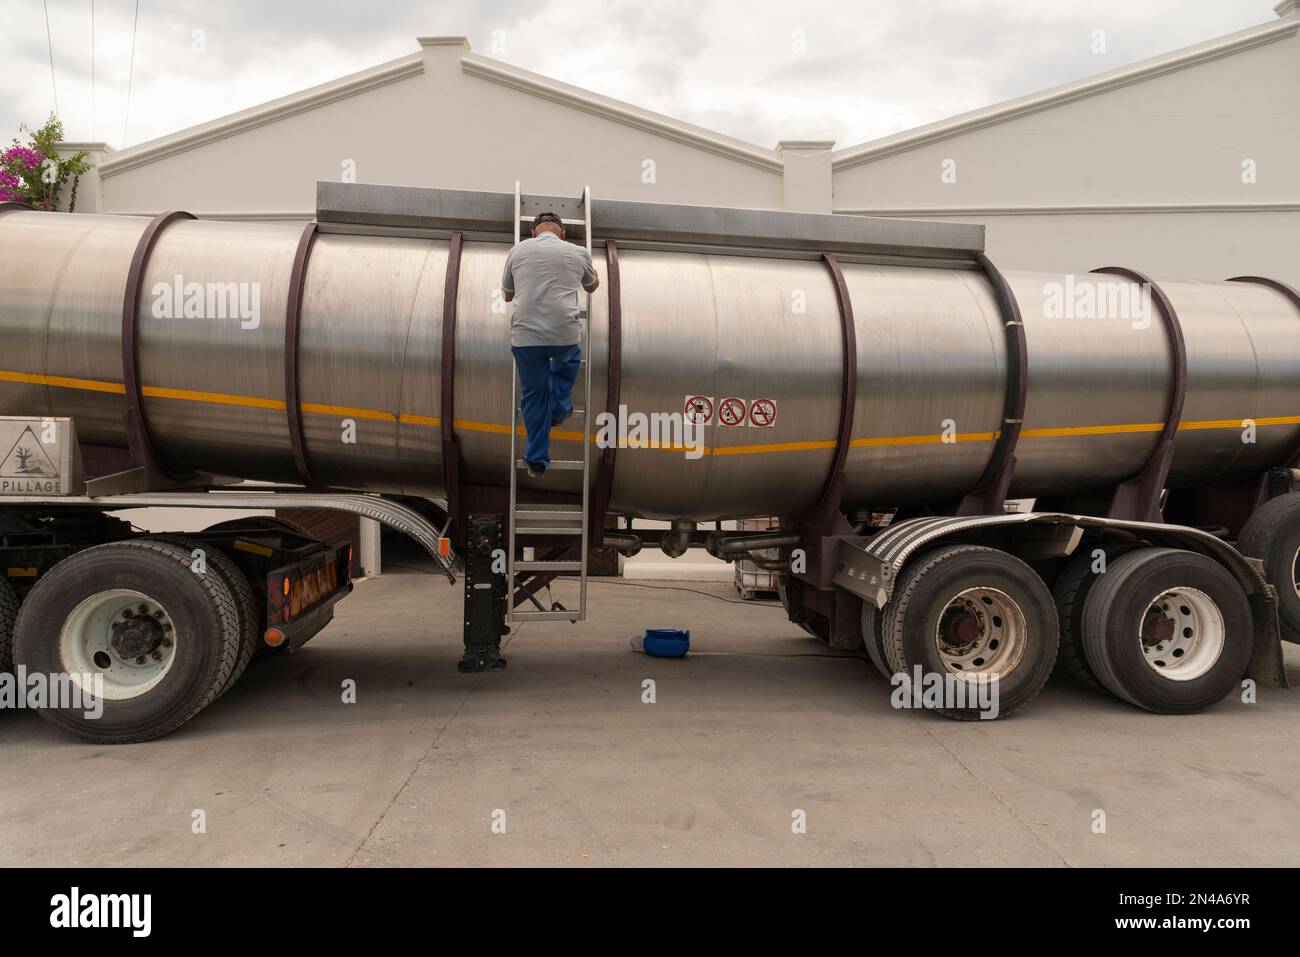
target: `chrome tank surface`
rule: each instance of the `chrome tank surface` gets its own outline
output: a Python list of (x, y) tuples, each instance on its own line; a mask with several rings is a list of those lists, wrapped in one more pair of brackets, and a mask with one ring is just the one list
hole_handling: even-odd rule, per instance
[[(834, 459), (842, 380), (841, 318), (831, 274), (819, 259), (663, 247), (621, 248), (622, 402), (630, 412), (681, 414), (687, 395), (774, 400), (779, 411), (771, 428), (706, 426), (702, 457), (652, 446), (619, 449), (611, 509), (628, 515), (699, 520), (805, 512), (817, 502)], [(137, 311), (145, 412), (160, 458), (171, 467), (261, 480), (297, 481), (285, 402), (285, 323), (299, 226), (184, 220), (163, 230), (147, 262)], [(305, 445), (317, 480), (331, 487), (432, 497), (444, 494), (439, 398), (447, 239), (321, 232), (315, 240), (304, 278), (299, 352)], [(1008, 377), (1004, 324), (989, 280), (976, 268), (850, 261), (841, 264), (855, 319), (857, 387), (853, 435), (845, 466), (845, 506), (882, 507), (953, 502), (976, 486), (1000, 432)], [(121, 329), (126, 276), (147, 221), (137, 218), (0, 211), (0, 415), (72, 415), (85, 441), (125, 446)], [(1028, 354), (1027, 402), (1012, 495), (1029, 496), (1105, 490), (1139, 471), (1150, 456), (1166, 413), (1172, 376), (1169, 340), (1159, 318), (1065, 318), (1052, 314), (1047, 292), (1067, 276), (1003, 272), (1021, 309)], [(1238, 480), (1280, 463), (1300, 438), (1300, 313), (1275, 290), (1243, 283), (1159, 282), (1180, 316), (1188, 357), (1186, 402), (1170, 481), (1179, 486)], [(469, 238), (462, 249), (457, 304), (454, 425), (467, 481), (501, 485), (507, 483), (510, 376), (508, 313), (497, 292), (508, 244)], [(246, 283), (258, 290), (258, 319), (156, 317), (156, 287), (172, 285)], [(600, 249), (596, 252), (603, 283), (594, 298), (592, 320), (593, 407), (605, 408), (610, 284)], [(552, 457), (579, 458), (582, 424), (566, 423), (556, 431)], [(554, 472), (539, 482), (544, 488), (575, 490), (576, 473)], [(1243, 420), (1257, 422), (1253, 443), (1243, 441)]]

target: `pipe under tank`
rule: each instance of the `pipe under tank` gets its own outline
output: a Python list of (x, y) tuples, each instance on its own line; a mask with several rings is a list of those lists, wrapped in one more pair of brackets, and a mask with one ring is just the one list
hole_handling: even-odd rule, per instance
[[(655, 447), (620, 448), (610, 508), (622, 514), (698, 521), (807, 511), (817, 502), (834, 461), (843, 375), (841, 312), (832, 275), (821, 261), (766, 252), (649, 243), (619, 250), (622, 403), (631, 412), (681, 414), (686, 396), (709, 396), (716, 408), (699, 456)], [(158, 455), (170, 467), (267, 481), (298, 482), (287, 414), (285, 324), (302, 226), (181, 219), (160, 232), (144, 264), (136, 319), (144, 410)], [(450, 242), (412, 229), (409, 235), (318, 232), (302, 275), (298, 362), (304, 443), (316, 480), (324, 486), (431, 497), (444, 494), (440, 400), (444, 302)], [(952, 501), (977, 485), (1003, 424), (1009, 351), (996, 292), (984, 272), (950, 262), (850, 261), (840, 262), (856, 333), (857, 388), (843, 499), (845, 507), (892, 507)], [(1080, 316), (1073, 295), (1080, 281), (1105, 281), (1142, 303), (1140, 287), (1121, 277), (1005, 272), (1023, 320), (1028, 367), (1025, 409), (1011, 496), (1028, 497), (1104, 490), (1140, 471), (1157, 443), (1170, 402), (1173, 345), (1158, 315)], [(0, 415), (71, 415), (83, 441), (124, 447), (123, 296), (148, 219), (10, 210), (0, 212)], [(1186, 396), (1169, 483), (1173, 487), (1233, 481), (1285, 463), (1300, 438), (1300, 311), (1281, 291), (1251, 282), (1157, 282), (1176, 312), (1186, 347)], [(470, 234), (460, 250), (454, 373), (455, 431), (465, 480), (502, 486), (509, 481), (509, 315), (497, 292), (509, 242)], [(611, 284), (603, 282), (591, 307), (592, 409), (604, 410)], [(190, 289), (226, 298), (228, 316), (169, 315), (164, 300)], [(719, 425), (716, 407), (730, 397), (772, 402), (769, 424)], [(555, 431), (552, 457), (580, 458), (581, 425)], [(575, 490), (578, 473), (553, 472), (528, 486)]]

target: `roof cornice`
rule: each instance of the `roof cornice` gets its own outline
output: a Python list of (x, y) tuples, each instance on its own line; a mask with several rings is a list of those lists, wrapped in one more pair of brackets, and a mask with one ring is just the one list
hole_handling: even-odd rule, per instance
[(838, 151), (832, 159), (833, 170), (837, 172), (966, 133), (1002, 123), (1071, 102), (1158, 77), (1293, 36), (1300, 30), (1300, 19), (1288, 17), (1077, 81), (884, 137)]
[(424, 72), (424, 63), (422, 51), (402, 58), (268, 102), (246, 110), (126, 149), (101, 162), (98, 168), (102, 177), (107, 178), (148, 163), (179, 153), (310, 110), (400, 81)]
[(725, 136), (546, 77), (473, 53), (461, 57), (462, 71), (467, 75), (487, 80), (627, 126), (691, 146), (774, 173), (782, 173), (783, 163), (776, 151)]
[(845, 215), (880, 216), (894, 218), (927, 218), (1045, 215), (1059, 216), (1070, 215), (1169, 214), (1247, 212), (1300, 212), (1300, 202), (1282, 201), (1263, 201), (1259, 202), (1208, 202), (1123, 204), (1035, 205), (1009, 205), (921, 207), (835, 208), (834, 213)]

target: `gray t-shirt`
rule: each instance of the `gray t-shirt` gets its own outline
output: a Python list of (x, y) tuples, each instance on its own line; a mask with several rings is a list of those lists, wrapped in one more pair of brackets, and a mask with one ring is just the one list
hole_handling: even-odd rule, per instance
[(585, 249), (545, 231), (540, 236), (521, 241), (509, 252), (502, 279), (502, 290), (514, 294), (511, 333), (511, 346), (572, 345), (581, 342), (578, 293), (579, 286), (591, 285), (596, 277), (591, 257)]

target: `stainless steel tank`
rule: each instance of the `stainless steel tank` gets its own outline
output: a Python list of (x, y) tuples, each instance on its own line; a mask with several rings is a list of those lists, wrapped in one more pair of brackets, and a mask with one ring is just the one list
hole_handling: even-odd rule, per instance
[[(611, 509), (652, 518), (697, 520), (804, 512), (815, 503), (832, 467), (842, 384), (841, 318), (832, 277), (822, 261), (779, 248), (716, 248), (708, 243), (643, 241), (620, 246), (622, 401), (630, 411), (680, 413), (688, 395), (772, 399), (779, 412), (770, 428), (706, 426), (701, 458), (661, 448), (620, 449)], [(272, 481), (296, 481), (285, 403), (285, 321), (299, 226), (189, 220), (168, 225), (148, 258), (137, 309), (145, 411), (161, 459), (173, 467)], [(305, 442), (317, 479), (334, 487), (432, 497), (445, 492), (439, 428), (440, 356), (449, 241), (431, 230), (322, 231), (305, 270), (300, 339), (301, 391)], [(882, 507), (949, 501), (971, 491), (988, 461), (1002, 422), (1008, 368), (1003, 319), (987, 276), (948, 257), (844, 255), (841, 264), (855, 319), (858, 381), (853, 437), (846, 464), (845, 505)], [(121, 331), (126, 276), (147, 221), (139, 218), (10, 211), (0, 213), (0, 414), (74, 416), (83, 441), (125, 445)], [(1066, 318), (1052, 315), (1050, 290), (1084, 278), (1003, 271), (1024, 318), (1029, 386), (1012, 496), (1022, 497), (1106, 489), (1138, 472), (1153, 450), (1170, 401), (1171, 344), (1159, 317)], [(1300, 312), (1274, 289), (1244, 283), (1160, 282), (1180, 320), (1187, 351), (1187, 394), (1170, 482), (1175, 487), (1233, 480), (1281, 463), (1300, 438)], [(469, 227), (460, 262), (455, 359), (455, 431), (467, 480), (506, 484), (511, 363), (507, 312), (496, 295), (509, 242)], [(258, 318), (157, 318), (158, 289), (174, 286), (247, 283), (258, 291)], [(593, 406), (604, 409), (610, 283), (595, 295), (592, 320)], [(552, 456), (577, 458), (582, 426), (560, 428)], [(573, 473), (551, 473), (539, 484), (558, 489), (577, 481)], [(1242, 441), (1245, 420), (1257, 423), (1253, 441)]]

